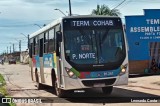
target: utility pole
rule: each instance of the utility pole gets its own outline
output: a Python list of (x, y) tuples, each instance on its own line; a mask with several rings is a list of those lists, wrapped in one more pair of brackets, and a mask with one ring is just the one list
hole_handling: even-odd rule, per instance
[(11, 53), (11, 45), (10, 47), (10, 55)]
[(19, 46), (20, 58), (20, 62), (22, 62), (21, 59), (22, 61), (21, 56), (21, 40), (19, 40)]
[(21, 33), (19, 34), (21, 34), (27, 38), (28, 40), (28, 45), (27, 43), (28, 46), (28, 50), (29, 48), (29, 33), (27, 37), (25, 34)]
[(72, 16), (71, 8), (71, 4), (70, 0), (69, 1), (69, 15)]
[(14, 52), (14, 42), (13, 44), (13, 54)]
[(29, 48), (29, 42), (30, 44), (29, 39), (29, 35), (30, 37), (29, 33), (27, 37), (28, 39), (28, 50)]
[(7, 47), (7, 55), (8, 53), (8, 45)]
[(19, 51), (21, 54), (21, 40), (19, 40)]

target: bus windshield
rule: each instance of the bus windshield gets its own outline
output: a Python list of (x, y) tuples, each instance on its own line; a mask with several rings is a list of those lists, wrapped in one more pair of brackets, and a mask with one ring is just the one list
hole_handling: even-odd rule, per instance
[(125, 47), (123, 34), (123, 30), (120, 28), (89, 28), (83, 29), (74, 29), (66, 30), (64, 31), (65, 51), (65, 55), (67, 60), (76, 64), (105, 64), (110, 63), (117, 62), (125, 58)]

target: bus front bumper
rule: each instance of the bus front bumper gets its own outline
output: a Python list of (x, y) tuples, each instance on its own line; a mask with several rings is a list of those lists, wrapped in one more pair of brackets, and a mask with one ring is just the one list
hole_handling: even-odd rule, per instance
[(88, 79), (78, 79), (80, 78), (73, 79), (68, 77), (64, 77), (65, 81), (64, 79), (64, 85), (62, 89), (66, 90), (77, 89), (89, 88), (100, 87), (114, 86), (123, 85), (127, 85), (128, 83), (128, 73), (127, 73), (125, 74), (124, 74), (120, 76), (114, 77), (102, 78), (98, 78), (90, 79), (92, 78)]

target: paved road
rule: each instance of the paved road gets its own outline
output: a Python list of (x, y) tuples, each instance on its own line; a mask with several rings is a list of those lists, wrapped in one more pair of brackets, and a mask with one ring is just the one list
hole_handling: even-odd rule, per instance
[[(160, 96), (160, 76), (150, 76), (146, 77), (134, 78), (129, 79), (129, 85), (125, 86), (118, 87), (114, 87), (112, 94), (108, 96), (102, 93), (101, 89), (98, 88), (94, 89), (85, 89), (85, 93), (74, 93), (74, 91), (69, 91), (69, 96), (75, 96), (79, 97), (80, 96), (84, 97), (83, 99), (75, 98), (66, 98), (60, 99), (56, 98), (56, 96), (53, 89), (52, 88), (48, 86), (44, 86), (44, 90), (37, 90), (35, 83), (31, 81), (31, 79), (29, 71), (29, 66), (27, 65), (21, 65), (19, 64), (15, 65), (11, 65), (5, 64), (4, 66), (0, 65), (0, 73), (4, 76), (7, 83), (7, 88), (9, 92), (10, 95), (14, 97), (52, 97), (50, 98), (44, 98), (46, 99), (53, 102), (59, 102), (57, 103), (39, 104), (35, 104), (33, 105), (35, 106), (45, 106), (43, 105), (51, 106), (55, 106), (55, 104), (59, 106), (70, 105), (68, 106), (77, 105), (81, 105), (90, 106), (109, 105), (120, 105), (118, 106), (124, 105), (122, 106), (129, 105), (135, 105), (135, 103), (130, 103), (130, 102), (123, 104), (125, 103), (107, 103), (109, 98), (107, 97), (111, 97), (117, 100), (117, 98), (120, 99), (131, 97), (155, 97)], [(142, 103), (138, 104), (136, 102), (136, 105), (141, 105), (150, 106), (151, 104)], [(29, 106), (34, 104), (17, 104), (19, 106)], [(158, 106), (159, 103), (152, 103), (153, 106)], [(99, 102), (98, 104), (96, 103), (86, 103), (89, 102)], [(99, 98), (96, 97), (98, 96)]]

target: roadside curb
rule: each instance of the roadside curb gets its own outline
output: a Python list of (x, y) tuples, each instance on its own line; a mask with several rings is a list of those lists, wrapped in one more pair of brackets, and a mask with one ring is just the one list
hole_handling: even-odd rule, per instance
[(130, 78), (143, 77), (152, 76), (156, 75), (160, 75), (160, 74), (129, 74), (129, 78)]
[(156, 90), (160, 90), (160, 89), (156, 88), (149, 87), (136, 85), (127, 85), (127, 87), (137, 87), (145, 89)]

